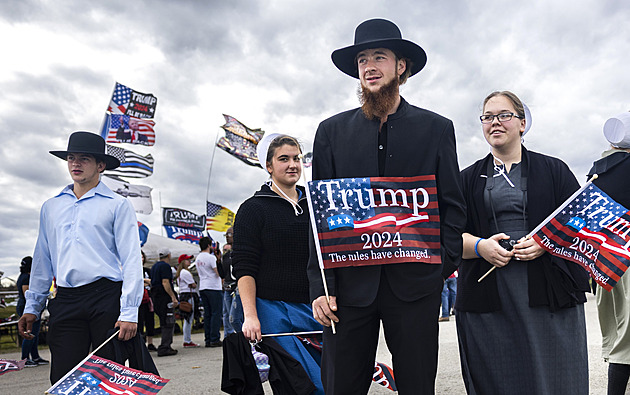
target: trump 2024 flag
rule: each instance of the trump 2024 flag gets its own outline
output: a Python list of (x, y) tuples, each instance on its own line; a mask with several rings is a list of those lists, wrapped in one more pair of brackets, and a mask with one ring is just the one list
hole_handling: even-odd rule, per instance
[(308, 183), (309, 205), (321, 266), (326, 269), (330, 268), (412, 262), (435, 264), (441, 264), (440, 243), (440, 222), (435, 175), (412, 177), (392, 177), (350, 178), (312, 181)]
[(156, 375), (127, 367), (103, 358), (92, 355), (73, 371), (46, 391), (46, 394), (67, 395), (105, 394), (128, 395), (146, 395), (155, 394), (163, 388), (169, 380)]
[(594, 184), (590, 184), (560, 211), (543, 227), (533, 236), (534, 240), (546, 250), (552, 254), (580, 264), (588, 271), (593, 279), (604, 288), (610, 291), (616, 284), (630, 264), (630, 211), (619, 204)]

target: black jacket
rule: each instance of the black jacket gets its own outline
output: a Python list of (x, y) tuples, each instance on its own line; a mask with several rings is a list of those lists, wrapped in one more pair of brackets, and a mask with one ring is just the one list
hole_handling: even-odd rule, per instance
[(308, 282), (306, 268), (309, 256), (308, 241), (310, 231), (308, 207), (303, 187), (297, 187), (302, 195), (298, 202), (303, 212), (297, 216), (290, 202), (273, 192), (266, 183), (256, 194), (241, 204), (235, 217), (232, 261), (235, 277), (252, 276), (256, 281), (256, 296), (265, 299), (299, 303), (309, 303)]
[[(117, 336), (112, 341), (115, 357), (114, 362), (125, 365), (126, 361), (129, 361), (129, 367), (140, 370), (144, 372), (155, 374), (159, 376), (159, 373), (148, 350), (140, 333), (138, 331), (134, 337), (127, 341), (120, 341)], [(116, 330), (112, 329), (108, 332), (108, 336), (111, 336)]]
[[(522, 177), (527, 179), (526, 189), (527, 199), (528, 229), (533, 229), (575, 192), (579, 187), (577, 180), (566, 164), (559, 159), (529, 151), (522, 147)], [(575, 263), (545, 253), (529, 263), (528, 268), (529, 306), (550, 306), (551, 310), (563, 307), (569, 307), (586, 301), (584, 291), (589, 291), (588, 274), (582, 267)], [(463, 260), (459, 270), (457, 296), (455, 306), (457, 310), (482, 313), (501, 310), (501, 302), (496, 282), (496, 271), (494, 271), (480, 283), (476, 281), (491, 268), (491, 264), (480, 258)], [(487, 174), (492, 155), (490, 154), (462, 171), (462, 186), (468, 210), (465, 231), (475, 236), (486, 238), (492, 236), (487, 220), (490, 214), (486, 212), (484, 200), (484, 190), (487, 178), (481, 176), (493, 176)]]
[(594, 163), (588, 175), (589, 180), (593, 174), (598, 174), (598, 178), (593, 183), (605, 192), (618, 203), (629, 209), (630, 209), (630, 153), (619, 151), (598, 160)]
[[(418, 300), (442, 287), (442, 277), (446, 278), (455, 271), (461, 257), (462, 243), (461, 235), (465, 221), (465, 207), (460, 185), (453, 124), (450, 120), (424, 109), (412, 106), (403, 99), (397, 111), (387, 118), (387, 147), (385, 168), (381, 172), (384, 177), (406, 177), (435, 174), (436, 178), (440, 214), (442, 265), (411, 263), (341, 268), (325, 270), (330, 295), (336, 295), (338, 304), (350, 306), (367, 306), (375, 299), (383, 269), (395, 295), (404, 301)], [(320, 123), (315, 137), (313, 149), (313, 180), (353, 177), (379, 177), (378, 143), (380, 120), (367, 120), (361, 109), (357, 108), (332, 117)], [(309, 268), (310, 296), (312, 300), (324, 294), (322, 279), (313, 242), (312, 241)]]
[[(254, 358), (251, 352), (251, 347), (242, 332), (230, 334), (225, 340), (223, 347), (223, 358), (221, 384), (221, 390), (230, 394), (264, 394), (262, 386)], [(256, 346), (258, 350), (269, 357), (269, 382), (274, 394), (286, 395), (299, 394), (307, 395), (312, 393), (316, 388), (301, 365), (291, 356), (272, 338), (266, 338)]]

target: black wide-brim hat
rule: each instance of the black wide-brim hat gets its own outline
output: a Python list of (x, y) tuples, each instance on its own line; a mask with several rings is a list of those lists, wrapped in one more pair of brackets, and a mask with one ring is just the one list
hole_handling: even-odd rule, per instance
[(366, 49), (381, 48), (386, 48), (391, 50), (404, 57), (408, 58), (412, 61), (410, 77), (419, 72), (426, 65), (427, 57), (425, 51), (418, 45), (408, 40), (402, 39), (402, 35), (399, 29), (393, 22), (382, 19), (371, 19), (361, 23), (355, 30), (354, 45), (335, 50), (332, 54), (332, 60), (336, 67), (346, 74), (358, 79), (358, 68), (355, 60), (358, 53)]
[(105, 162), (106, 166), (106, 170), (110, 170), (119, 167), (120, 163), (119, 159), (106, 153), (106, 147), (105, 140), (99, 135), (89, 132), (79, 131), (71, 134), (68, 141), (68, 146), (66, 151), (48, 151), (53, 155), (65, 160), (67, 160), (67, 156), (69, 153), (80, 154), (89, 154)]

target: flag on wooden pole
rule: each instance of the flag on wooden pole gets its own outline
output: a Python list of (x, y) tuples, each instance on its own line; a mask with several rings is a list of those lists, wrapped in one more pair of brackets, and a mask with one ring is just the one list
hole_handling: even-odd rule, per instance
[(627, 269), (630, 264), (630, 211), (615, 201), (596, 185), (588, 183), (579, 194), (566, 204), (543, 226), (533, 236), (534, 240), (544, 249), (554, 255), (580, 264), (588, 271), (593, 279), (604, 288), (610, 291), (616, 284)]

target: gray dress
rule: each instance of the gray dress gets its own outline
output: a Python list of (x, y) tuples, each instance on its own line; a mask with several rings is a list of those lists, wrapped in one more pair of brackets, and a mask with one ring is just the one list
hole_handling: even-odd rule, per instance
[[(469, 394), (565, 394), (569, 395), (588, 394), (588, 366), (585, 319), (583, 305), (552, 312), (546, 307), (529, 307), (527, 262), (512, 260), (507, 266), (495, 270), (502, 309), (496, 312), (476, 313), (457, 311), (457, 326), (463, 377)], [(508, 175), (515, 188), (510, 186), (505, 178), (495, 172), (495, 177), (487, 180), (484, 196), (493, 235), (502, 231), (517, 240), (527, 234), (526, 194), (523, 187), (527, 185), (526, 179), (521, 179), (521, 164), (515, 164)]]

